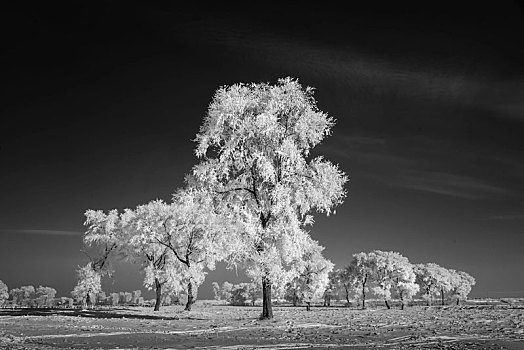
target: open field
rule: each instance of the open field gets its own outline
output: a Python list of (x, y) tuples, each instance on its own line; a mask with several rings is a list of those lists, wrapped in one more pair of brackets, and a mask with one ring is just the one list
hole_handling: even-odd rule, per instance
[(177, 306), (165, 307), (158, 313), (149, 308), (119, 308), (93, 311), (45, 309), (0, 309), (0, 349), (184, 349), (188, 348), (207, 349), (288, 349), (311, 348), (363, 349), (372, 348), (397, 349), (524, 349), (524, 305), (520, 303), (469, 303), (463, 306), (426, 307), (416, 306), (402, 310), (378, 307), (362, 311), (354, 308), (332, 307), (328, 308), (314, 307), (311, 312), (306, 312), (304, 307), (274, 306), (275, 319), (270, 321), (258, 321), (260, 307), (238, 307), (219, 305), (201, 300), (190, 313)]

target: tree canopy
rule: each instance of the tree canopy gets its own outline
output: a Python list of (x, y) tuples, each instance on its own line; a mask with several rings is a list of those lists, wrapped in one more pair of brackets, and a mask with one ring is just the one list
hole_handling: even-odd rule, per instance
[(193, 174), (197, 180), (219, 196), (222, 202), (234, 212), (243, 226), (239, 240), (244, 242), (243, 256), (239, 257), (259, 273), (263, 286), (263, 318), (272, 318), (271, 299), (271, 284), (278, 280), (290, 262), (304, 253), (304, 235), (301, 227), (313, 223), (312, 211), (330, 214), (335, 206), (341, 204), (346, 195), (345, 184), (349, 179), (337, 166), (321, 157), (310, 158), (310, 151), (331, 133), (335, 120), (317, 108), (313, 95), (314, 89), (309, 87), (304, 89), (296, 80), (285, 78), (272, 85), (265, 83), (239, 84), (219, 88), (213, 98), (196, 139), (196, 154), (202, 161), (193, 168)]

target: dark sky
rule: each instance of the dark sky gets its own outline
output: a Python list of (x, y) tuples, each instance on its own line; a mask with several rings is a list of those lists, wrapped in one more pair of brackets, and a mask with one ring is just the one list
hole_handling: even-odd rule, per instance
[[(84, 210), (134, 207), (155, 198), (169, 199), (196, 161), (193, 140), (215, 90), (220, 86), (240, 82), (275, 82), (278, 77), (292, 76), (317, 89), (316, 97), (320, 108), (338, 120), (332, 135), (314, 151), (338, 163), (350, 175), (349, 196), (333, 217), (318, 216), (310, 234), (326, 247), (325, 254), (340, 268), (348, 263), (352, 254), (375, 249), (399, 251), (413, 262), (433, 262), (470, 273), (478, 279), (471, 296), (523, 296), (524, 194), (524, 13), (514, 1), (492, 1), (490, 6), (468, 3), (439, 2), (385, 6), (374, 1), (364, 8), (264, 2), (257, 5), (203, 7), (158, 7), (145, 3), (133, 6), (107, 1), (34, 6), (24, 3), (0, 10), (1, 46), (0, 211), (0, 278), (12, 288), (27, 284), (54, 286), (60, 295), (68, 295), (75, 283), (74, 269), (87, 261), (81, 252)], [(141, 288), (142, 277), (133, 268), (119, 267), (114, 282), (104, 284), (106, 292)], [(222, 268), (210, 274), (199, 296), (211, 297), (210, 281), (242, 279)]]

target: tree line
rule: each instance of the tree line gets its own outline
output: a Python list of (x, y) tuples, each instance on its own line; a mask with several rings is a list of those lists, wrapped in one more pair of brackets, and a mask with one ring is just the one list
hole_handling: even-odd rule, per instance
[(5, 307), (10, 299), (11, 305), (15, 306), (35, 308), (48, 307), (54, 306), (56, 291), (54, 288), (43, 286), (39, 286), (36, 288), (31, 285), (23, 286), (9, 290), (7, 285), (2, 281), (0, 279), (0, 307)]
[[(475, 279), (466, 272), (444, 268), (435, 263), (411, 264), (408, 259), (397, 252), (375, 250), (368, 253), (361, 252), (353, 255), (350, 263), (344, 268), (333, 270), (331, 266), (321, 268), (324, 273), (315, 275), (315, 280), (306, 273), (299, 274), (285, 284), (279, 296), (294, 305), (305, 304), (308, 311), (313, 301), (323, 300), (323, 306), (331, 306), (331, 299), (340, 300), (345, 300), (348, 307), (354, 301), (358, 301), (364, 310), (366, 307), (366, 301), (370, 293), (383, 300), (387, 308), (391, 308), (390, 302), (394, 298), (400, 301), (401, 310), (408, 305), (416, 295), (426, 300), (427, 305), (431, 305), (433, 299), (438, 297), (444, 306), (446, 299), (451, 299), (458, 305), (461, 301), (466, 300), (472, 288), (475, 284)], [(248, 301), (252, 306), (261, 295), (261, 291), (257, 284), (251, 283), (245, 283), (233, 284), (226, 281), (221, 286), (216, 282), (212, 283), (215, 300), (224, 300), (233, 305), (245, 305)]]
[(333, 271), (330, 275), (330, 281), (325, 294), (327, 300), (334, 296), (343, 295), (348, 303), (351, 295), (361, 303), (361, 307), (365, 310), (367, 293), (371, 292), (376, 296), (384, 300), (386, 307), (391, 308), (389, 303), (393, 296), (400, 301), (402, 310), (418, 293), (430, 306), (435, 296), (439, 296), (444, 306), (446, 296), (455, 300), (457, 305), (461, 300), (465, 300), (476, 282), (472, 276), (465, 272), (442, 267), (435, 263), (411, 264), (408, 259), (397, 252), (375, 250), (368, 253), (363, 252), (353, 255), (349, 265), (344, 268)]

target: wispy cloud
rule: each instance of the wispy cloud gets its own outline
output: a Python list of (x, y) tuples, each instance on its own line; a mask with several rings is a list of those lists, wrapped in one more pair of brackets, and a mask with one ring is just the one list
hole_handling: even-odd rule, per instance
[(323, 78), (327, 77), (351, 86), (354, 91), (360, 89), (391, 94), (395, 96), (456, 99), (464, 102), (475, 96), (484, 85), (471, 77), (467, 77), (458, 70), (453, 72), (448, 69), (442, 69), (435, 65), (415, 65), (411, 63), (402, 63), (391, 59), (391, 57), (369, 54), (350, 46), (330, 46), (324, 43), (274, 31), (253, 21), (246, 21), (236, 18), (234, 23), (225, 18), (205, 18), (186, 25), (175, 32), (179, 39), (193, 42), (198, 41), (225, 47), (243, 54), (251, 55), (267, 64), (293, 71), (299, 69)]
[(495, 196), (509, 195), (509, 191), (504, 188), (492, 185), (482, 180), (467, 176), (439, 172), (423, 171), (414, 171), (410, 173), (390, 182), (392, 184), (409, 189), (442, 195), (468, 199), (480, 199)]
[(509, 221), (516, 220), (524, 220), (524, 213), (517, 213), (515, 214), (507, 214), (495, 215), (488, 218), (491, 220)]
[(0, 229), (0, 232), (5, 233), (25, 234), (48, 235), (74, 236), (79, 236), (83, 234), (82, 232), (78, 231), (73, 231), (55, 230), (33, 229)]

